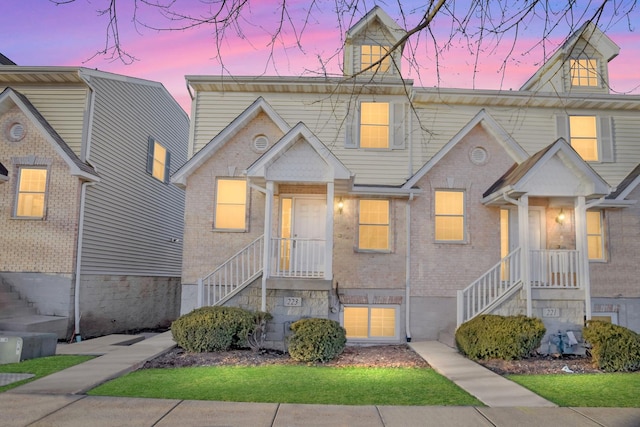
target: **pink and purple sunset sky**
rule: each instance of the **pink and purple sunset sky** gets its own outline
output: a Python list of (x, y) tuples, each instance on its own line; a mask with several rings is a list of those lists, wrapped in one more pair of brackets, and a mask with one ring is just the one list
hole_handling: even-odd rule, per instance
[[(80, 66), (162, 82), (188, 113), (190, 112), (190, 99), (185, 83), (184, 75), (248, 75), (315, 76), (323, 70), (319, 57), (325, 61), (324, 68), (329, 74), (340, 74), (342, 33), (356, 21), (345, 22), (341, 29), (333, 10), (335, 2), (326, 0), (318, 3), (324, 10), (316, 10), (301, 36), (302, 50), (298, 48), (291, 31), (286, 26), (282, 37), (275, 45), (274, 56), (270, 58), (270, 29), (279, 21), (278, 0), (253, 0), (249, 16), (253, 24), (243, 25), (244, 40), (230, 30), (221, 45), (221, 56), (217, 54), (213, 27), (201, 26), (190, 30), (158, 31), (132, 24), (132, 0), (118, 1), (121, 47), (138, 60), (129, 65), (108, 56), (95, 56), (105, 45), (108, 16), (99, 16), (97, 10), (107, 7), (109, 0), (80, 0), (64, 5), (56, 5), (46, 0), (2, 0), (0, 7), (0, 52), (21, 66)], [(569, 26), (562, 22), (543, 48), (540, 43), (542, 23), (531, 20), (520, 34), (511, 54), (512, 38), (505, 37), (497, 47), (486, 45), (478, 68), (474, 71), (475, 57), (464, 44), (455, 39), (449, 48), (439, 55), (437, 74), (433, 45), (426, 43), (424, 35), (420, 38), (416, 57), (419, 68), (403, 66), (404, 77), (413, 79), (416, 85), (484, 89), (519, 89), (568, 34)], [(640, 27), (640, 11), (636, 9), (627, 18), (605, 15), (603, 31), (621, 48), (619, 56), (610, 64), (611, 92), (640, 94)], [(424, 1), (401, 1), (407, 25), (416, 24), (422, 14)], [(293, 20), (306, 16), (307, 1), (288, 0)], [(181, 8), (205, 13), (208, 6), (201, 0), (178, 0)], [(170, 24), (152, 11), (138, 9), (139, 16), (146, 22), (166, 26)], [(381, 6), (404, 27), (396, 1), (389, 0)], [(448, 38), (449, 26), (436, 18), (434, 32), (436, 37)], [(375, 1), (363, 1), (370, 10)], [(500, 69), (507, 57), (505, 73)], [(365, 11), (354, 14), (357, 20)], [(456, 0), (458, 8), (465, 0)]]

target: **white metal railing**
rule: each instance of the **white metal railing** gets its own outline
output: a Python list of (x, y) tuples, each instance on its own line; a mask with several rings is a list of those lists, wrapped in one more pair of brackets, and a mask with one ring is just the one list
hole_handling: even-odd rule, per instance
[(457, 320), (459, 325), (469, 320), (482, 312), (489, 306), (511, 289), (514, 285), (522, 280), (521, 273), (521, 261), (520, 257), (521, 251), (518, 247), (501, 260), (483, 275), (477, 279), (464, 289), (457, 292)]
[(325, 264), (325, 247), (326, 241), (322, 239), (296, 238), (273, 238), (271, 247), (272, 263), (272, 267), (269, 274), (274, 277), (324, 278)]
[(263, 269), (264, 236), (261, 236), (243, 248), (208, 275), (198, 280), (198, 307), (209, 306), (220, 304), (234, 293), (238, 291), (253, 281), (262, 273)]
[(580, 262), (579, 252), (576, 250), (530, 250), (530, 270), (532, 287), (543, 288), (568, 288), (573, 289), (581, 287), (579, 270)]

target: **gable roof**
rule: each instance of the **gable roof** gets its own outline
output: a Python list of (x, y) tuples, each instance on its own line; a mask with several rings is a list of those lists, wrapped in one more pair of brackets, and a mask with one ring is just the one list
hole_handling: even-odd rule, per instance
[(527, 152), (519, 145), (489, 113), (482, 109), (452, 138), (426, 163), (401, 187), (405, 189), (412, 188), (427, 173), (457, 144), (477, 125), (479, 124), (498, 141), (517, 163), (525, 161), (528, 156)]
[[(332, 152), (327, 146), (322, 143), (304, 123), (299, 122), (266, 152), (244, 171), (248, 178), (272, 178), (269, 174), (277, 176), (282, 174), (287, 175), (286, 179), (298, 182), (332, 182), (339, 181), (346, 186), (340, 191), (347, 191), (351, 185), (354, 176)], [(269, 169), (278, 165), (279, 172), (273, 173)], [(306, 148), (300, 150), (295, 147), (303, 143)], [(284, 174), (281, 169), (285, 169)]]
[(520, 89), (522, 91), (531, 90), (550, 69), (558, 62), (563, 62), (572, 52), (579, 40), (583, 39), (594, 47), (603, 57), (608, 62), (618, 55), (620, 48), (603, 32), (592, 22), (587, 21), (571, 35), (538, 70), (532, 77), (530, 77)]
[(290, 130), (289, 125), (282, 119), (268, 102), (263, 97), (259, 97), (237, 117), (190, 159), (175, 172), (171, 178), (171, 182), (182, 187), (186, 186), (187, 178), (218, 151), (222, 147), (260, 113), (264, 112), (284, 134)]
[[(588, 184), (577, 188), (572, 188), (573, 193), (567, 195), (594, 198), (606, 196), (610, 193), (611, 188), (604, 179), (591, 168), (563, 138), (559, 138), (555, 142), (536, 153), (528, 159), (520, 164), (515, 164), (484, 193), (482, 202), (486, 204), (503, 200), (503, 196), (517, 197), (530, 192), (530, 181), (545, 175), (547, 185), (557, 177), (547, 173), (558, 169), (558, 164), (552, 164), (552, 159), (560, 158), (565, 176), (573, 176), (575, 180)], [(560, 189), (562, 183), (558, 182), (553, 186)], [(531, 194), (544, 196), (549, 194)]]
[(606, 199), (615, 200), (624, 200), (640, 183), (640, 164), (638, 164), (620, 183), (617, 187)]
[(39, 130), (44, 138), (51, 144), (54, 149), (65, 161), (70, 169), (71, 175), (78, 176), (88, 181), (99, 181), (99, 176), (93, 167), (81, 160), (28, 99), (27, 97), (15, 90), (9, 87), (4, 90), (0, 95), (0, 115), (16, 105), (22, 112)]
[(376, 20), (378, 20), (382, 25), (388, 29), (389, 33), (393, 36), (393, 40), (391, 40), (395, 45), (407, 32), (397, 24), (383, 9), (376, 5), (373, 9), (372, 9), (346, 32), (346, 39), (349, 40), (356, 36)]
[(15, 65), (17, 64), (1, 53), (0, 54), (0, 65)]

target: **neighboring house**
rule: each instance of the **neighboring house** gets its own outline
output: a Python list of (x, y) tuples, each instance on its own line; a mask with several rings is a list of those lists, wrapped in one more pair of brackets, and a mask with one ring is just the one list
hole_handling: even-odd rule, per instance
[(161, 84), (78, 67), (24, 67), (9, 63), (0, 66), (0, 167), (0, 279), (0, 301), (14, 301), (13, 293), (23, 301), (23, 307), (7, 306), (0, 309), (0, 329), (56, 332), (62, 340), (165, 325), (179, 315), (184, 196), (184, 191), (169, 184), (169, 174), (186, 161), (189, 120), (187, 115)]
[(618, 53), (618, 47), (592, 24), (583, 27), (518, 91), (423, 88), (401, 79), (400, 50), (371, 68), (405, 33), (377, 6), (347, 32), (344, 53), (345, 76), (362, 71), (355, 79), (331, 78), (186, 76), (194, 95), (189, 161), (172, 176), (172, 182), (186, 189), (182, 312), (201, 305), (224, 304), (267, 310), (276, 316), (268, 335), (270, 345), (281, 347), (290, 322), (309, 316), (333, 318), (346, 328), (349, 342), (397, 343), (412, 339), (435, 339), (479, 313), (525, 314), (543, 319), (553, 342), (553, 333), (581, 330), (585, 318), (605, 318), (640, 332), (640, 292), (638, 258), (640, 251), (639, 121), (640, 96), (609, 94), (608, 64)]

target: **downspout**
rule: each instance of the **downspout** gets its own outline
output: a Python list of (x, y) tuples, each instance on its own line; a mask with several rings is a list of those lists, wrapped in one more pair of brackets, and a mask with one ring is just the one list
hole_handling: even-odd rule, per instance
[[(81, 273), (81, 267), (85, 212), (86, 198), (86, 190), (88, 185), (93, 185), (93, 183), (84, 181), (81, 186), (81, 190), (78, 227), (77, 246), (76, 262), (74, 290), (74, 335), (77, 342), (82, 340), (80, 328), (80, 320), (81, 316), (80, 303)], [(84, 161), (89, 163), (94, 108), (95, 104), (95, 89), (91, 84), (88, 77), (80, 70), (80, 76), (83, 78), (89, 89), (89, 96), (88, 111), (86, 119), (86, 135), (85, 133), (86, 143), (84, 157)]]
[(412, 191), (406, 204), (406, 265), (405, 269), (406, 273), (405, 286), (405, 319), (406, 341), (411, 343), (410, 318), (411, 279), (411, 208), (411, 202), (414, 196)]

